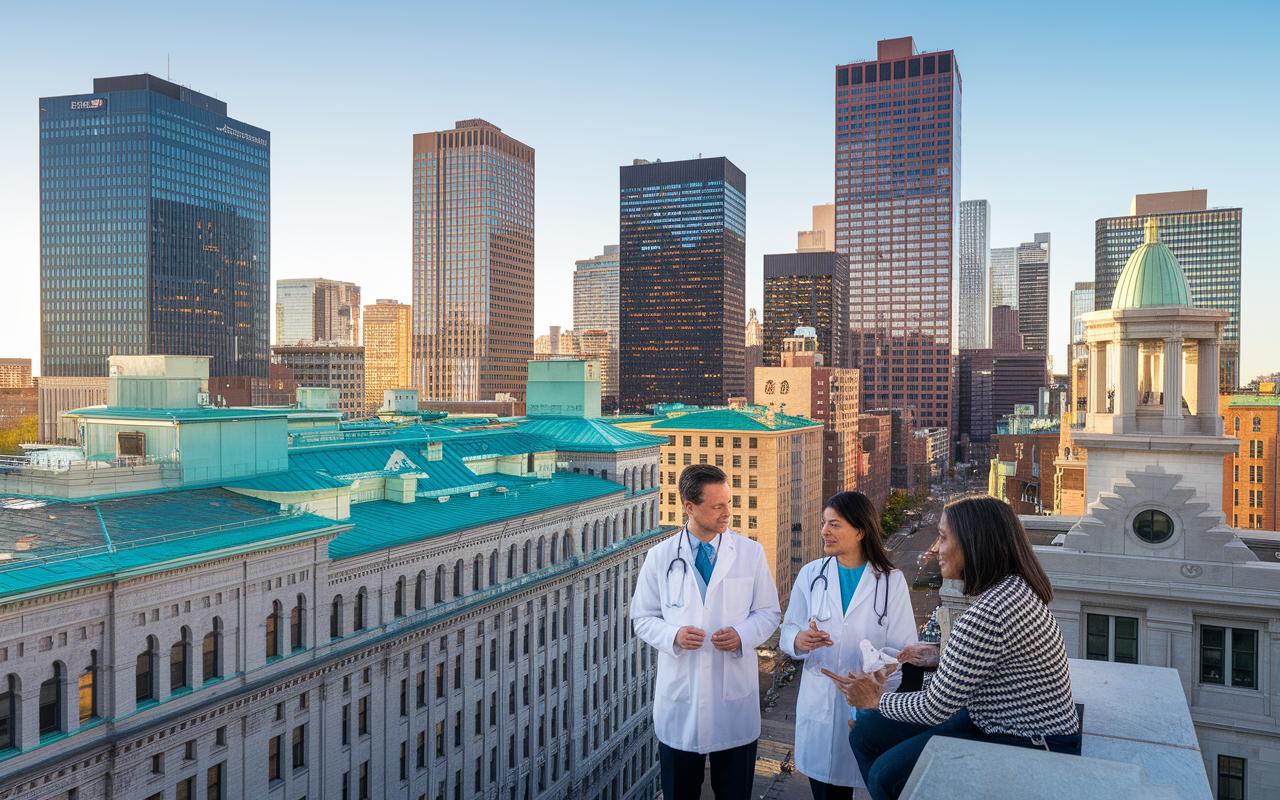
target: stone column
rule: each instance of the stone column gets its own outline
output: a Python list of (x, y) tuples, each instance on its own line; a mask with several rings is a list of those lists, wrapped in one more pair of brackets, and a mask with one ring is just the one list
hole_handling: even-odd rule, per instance
[(1200, 432), (1206, 435), (1222, 435), (1222, 420), (1218, 412), (1219, 362), (1219, 353), (1220, 343), (1218, 339), (1200, 339), (1198, 343), (1197, 393), (1198, 397), (1197, 414), (1200, 421)]
[(1168, 337), (1164, 339), (1163, 410), (1162, 430), (1165, 435), (1182, 435), (1184, 431), (1184, 422), (1182, 408), (1182, 353), (1183, 341), (1182, 337)]
[(1136, 409), (1138, 398), (1138, 366), (1140, 341), (1132, 339), (1124, 339), (1119, 342), (1120, 356), (1116, 388), (1115, 411), (1117, 419), (1113, 424), (1113, 433), (1136, 433)]
[(1192, 415), (1199, 415), (1201, 408), (1199, 404), (1198, 357), (1199, 352), (1197, 342), (1193, 341), (1189, 343), (1184, 343), (1182, 355), (1184, 367), (1183, 376), (1183, 394)]
[(1086, 410), (1090, 429), (1094, 426), (1093, 420), (1095, 414), (1106, 413), (1106, 370), (1105, 357), (1106, 347), (1105, 343), (1092, 342), (1088, 344), (1088, 357), (1086, 398), (1087, 406)]

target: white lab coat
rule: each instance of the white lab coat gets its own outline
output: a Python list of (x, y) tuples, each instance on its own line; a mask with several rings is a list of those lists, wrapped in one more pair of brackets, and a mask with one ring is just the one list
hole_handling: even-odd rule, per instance
[[(901, 649), (918, 640), (907, 583), (901, 572), (895, 569), (886, 577), (868, 564), (864, 569), (847, 611), (843, 613), (838, 567), (833, 557), (827, 568), (826, 607), (831, 616), (816, 625), (828, 634), (834, 644), (807, 652), (796, 651), (795, 636), (809, 627), (809, 620), (824, 588), (820, 579), (811, 596), (810, 587), (820, 572), (824, 558), (806, 564), (795, 579), (787, 613), (781, 629), (780, 645), (790, 656), (805, 661), (797, 702), (795, 744), (796, 768), (806, 776), (831, 785), (859, 787), (865, 786), (847, 740), (852, 710), (833, 681), (821, 673), (822, 667), (842, 676), (850, 670), (862, 672), (861, 640), (867, 639), (877, 648), (888, 646)], [(886, 684), (887, 691), (894, 691), (901, 682), (901, 673), (896, 671)], [(888, 607), (884, 626), (879, 626), (878, 617)], [(885, 580), (888, 586), (886, 603)]]
[[(635, 634), (659, 652), (653, 707), (656, 738), (673, 749), (704, 754), (744, 745), (757, 740), (760, 734), (759, 681), (756, 650), (778, 627), (781, 614), (777, 592), (762, 545), (730, 530), (723, 533), (704, 602), (698, 588), (688, 534), (683, 530), (651, 548), (641, 569), (630, 609)], [(740, 653), (718, 651), (710, 641), (717, 630), (732, 626), (742, 640)], [(684, 650), (674, 644), (677, 631), (688, 624), (707, 634), (699, 651)], [(689, 568), (683, 571), (677, 562), (666, 580), (681, 541), (680, 553)], [(681, 580), (684, 584), (684, 606), (670, 605), (679, 596)]]

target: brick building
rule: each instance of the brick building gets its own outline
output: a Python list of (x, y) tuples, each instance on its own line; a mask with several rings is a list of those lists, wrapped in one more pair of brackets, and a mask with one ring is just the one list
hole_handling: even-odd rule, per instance
[(1280, 396), (1263, 394), (1248, 395), (1222, 394), (1219, 400), (1219, 408), (1224, 420), (1226, 435), (1240, 439), (1239, 453), (1224, 458), (1223, 479), (1223, 510), (1234, 527), (1279, 531), (1276, 507), (1280, 459), (1277, 455), (1278, 433), (1280, 426)]

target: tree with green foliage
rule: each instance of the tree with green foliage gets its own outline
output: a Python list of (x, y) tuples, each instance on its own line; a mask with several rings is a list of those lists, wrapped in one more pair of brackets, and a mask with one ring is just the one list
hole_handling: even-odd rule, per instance
[(23, 443), (32, 443), (38, 440), (37, 419), (35, 415), (23, 416), (14, 424), (0, 430), (0, 454), (9, 455), (21, 455), (23, 451), (19, 445)]

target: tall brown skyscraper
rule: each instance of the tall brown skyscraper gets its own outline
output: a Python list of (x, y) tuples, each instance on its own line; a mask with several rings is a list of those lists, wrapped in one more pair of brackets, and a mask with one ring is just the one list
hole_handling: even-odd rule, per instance
[(952, 409), (950, 376), (953, 317), (953, 241), (960, 186), (959, 142), (961, 79), (951, 50), (919, 55), (912, 37), (879, 41), (876, 59), (836, 67), (836, 251), (847, 256), (850, 264), (850, 354), (853, 365), (862, 368), (862, 409), (915, 406), (920, 426), (949, 427)]
[(413, 135), (413, 311), (412, 380), (424, 400), (476, 401), (493, 399), (500, 392), (524, 398), (528, 360), (533, 359), (534, 263), (534, 150), (481, 119), (458, 121), (454, 129)]

